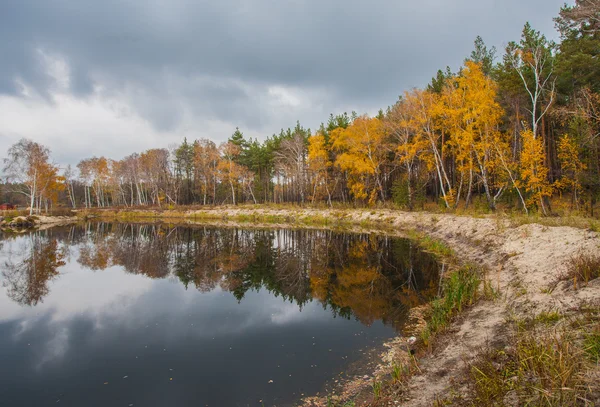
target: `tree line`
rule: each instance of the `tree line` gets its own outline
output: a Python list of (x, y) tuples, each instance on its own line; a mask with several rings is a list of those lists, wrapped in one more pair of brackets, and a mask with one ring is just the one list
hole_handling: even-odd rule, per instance
[(509, 42), (501, 58), (478, 37), (473, 51), (459, 71), (440, 70), (425, 88), (406, 91), (396, 102), (373, 117), (354, 113), (333, 115), (314, 132), (300, 124), (260, 141), (246, 138), (238, 128), (226, 142), (219, 145), (208, 139), (187, 141), (168, 149), (152, 149), (117, 160), (95, 157), (80, 160), (76, 171), (68, 166), (61, 170), (51, 163), (49, 149), (29, 140), (22, 140), (9, 149), (4, 168), (4, 191), (22, 195), (32, 213), (59, 204), (75, 207), (207, 205), (274, 202), (374, 205), (390, 201), (410, 209), (422, 206), (429, 200), (449, 209), (483, 204), (492, 212), (500, 204), (526, 212), (550, 213), (557, 197), (574, 209), (593, 215), (600, 193), (600, 66), (597, 62), (600, 51), (600, 2), (596, 0), (577, 0), (575, 6), (564, 6), (555, 20), (560, 36), (559, 44), (550, 40), (526, 23), (519, 40)]

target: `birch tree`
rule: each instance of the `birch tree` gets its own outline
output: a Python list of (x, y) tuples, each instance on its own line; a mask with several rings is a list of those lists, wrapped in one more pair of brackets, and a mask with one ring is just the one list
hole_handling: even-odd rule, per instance
[(38, 143), (26, 139), (22, 139), (10, 147), (8, 151), (8, 157), (4, 159), (4, 167), (5, 181), (10, 185), (10, 189), (14, 192), (24, 195), (27, 199), (29, 203), (29, 214), (32, 215), (35, 211), (39, 212), (39, 202), (38, 198), (43, 182), (44, 171), (49, 165), (50, 150), (46, 147)]
[(531, 105), (526, 109), (530, 113), (532, 133), (535, 139), (539, 134), (539, 124), (552, 105), (555, 97), (554, 56), (553, 51), (556, 45), (539, 32), (535, 30), (527, 23), (524, 27), (520, 42), (511, 42), (507, 45), (505, 58), (517, 73), (529, 98)]

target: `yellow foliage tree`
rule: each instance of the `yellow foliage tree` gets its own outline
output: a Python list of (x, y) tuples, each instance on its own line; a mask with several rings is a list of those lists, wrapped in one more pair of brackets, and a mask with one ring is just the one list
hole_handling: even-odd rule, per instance
[(236, 205), (236, 189), (239, 184), (243, 171), (243, 167), (238, 164), (235, 160), (239, 155), (241, 151), (239, 146), (231, 142), (227, 142), (220, 145), (221, 159), (218, 164), (218, 169), (222, 175), (222, 179), (228, 183), (230, 187), (232, 196), (232, 201), (233, 205)]
[(567, 134), (565, 134), (560, 139), (558, 145), (558, 155), (561, 165), (562, 173), (562, 177), (555, 182), (555, 186), (560, 189), (570, 188), (572, 192), (572, 198), (571, 207), (575, 206), (579, 209), (579, 197), (582, 191), (582, 187), (579, 180), (581, 175), (587, 167), (581, 160), (579, 156), (579, 147), (573, 138)]
[(402, 98), (390, 109), (385, 118), (384, 123), (386, 130), (390, 133), (397, 144), (396, 153), (396, 158), (401, 166), (405, 167), (406, 173), (407, 203), (410, 210), (414, 208), (414, 185), (417, 175), (419, 159), (424, 153), (428, 146), (427, 140), (411, 126), (410, 107), (406, 99)]
[(539, 205), (543, 213), (547, 213), (546, 207), (544, 203), (544, 199), (552, 195), (552, 189), (547, 179), (548, 169), (544, 163), (544, 148), (542, 138), (536, 138), (531, 130), (527, 130), (521, 133), (523, 144), (523, 148), (521, 154), (521, 179), (524, 183), (525, 191), (529, 193), (528, 205)]
[(381, 200), (386, 200), (382, 182), (382, 168), (386, 155), (389, 151), (385, 138), (385, 131), (380, 119), (362, 116), (355, 119), (353, 123), (345, 129), (337, 128), (331, 132), (332, 148), (339, 152), (335, 164), (342, 170), (348, 172), (348, 186), (353, 196), (357, 199), (368, 199), (369, 204), (374, 204), (379, 194)]
[(308, 140), (308, 169), (311, 174), (312, 190), (311, 200), (314, 203), (316, 199), (321, 199), (326, 195), (329, 206), (332, 206), (329, 174), (329, 170), (333, 164), (329, 157), (328, 147), (324, 135), (319, 132), (314, 135), (310, 136)]
[(475, 177), (480, 181), (483, 186), (490, 209), (495, 210), (496, 200), (501, 194), (503, 187), (499, 187), (494, 193), (491, 181), (498, 166), (494, 146), (500, 136), (498, 127), (504, 111), (496, 101), (497, 89), (496, 83), (484, 74), (480, 64), (467, 60), (461, 74), (451, 79), (444, 89), (441, 97), (437, 106), (437, 113), (450, 136), (448, 143), (454, 154), (457, 166), (460, 173), (460, 180), (456, 197), (457, 203), (460, 197), (466, 173), (469, 176), (465, 205), (468, 207)]
[(421, 160), (426, 164), (428, 170), (435, 170), (439, 184), (439, 188), (446, 208), (450, 208), (453, 204), (455, 200), (452, 184), (444, 166), (444, 145), (442, 133), (439, 128), (439, 123), (436, 123), (436, 116), (438, 115), (439, 101), (440, 96), (433, 92), (416, 89), (410, 92), (406, 92), (403, 99), (405, 101), (406, 117), (406, 124), (415, 134), (416, 140), (423, 140), (428, 146), (427, 150), (423, 151), (420, 156)]
[(41, 208), (43, 202), (47, 212), (49, 202), (54, 205), (57, 204), (59, 197), (59, 193), (65, 189), (65, 181), (64, 177), (58, 175), (58, 167), (49, 163), (41, 163), (39, 167), (40, 167), (39, 175), (40, 179), (39, 194), (39, 201), (38, 207)]

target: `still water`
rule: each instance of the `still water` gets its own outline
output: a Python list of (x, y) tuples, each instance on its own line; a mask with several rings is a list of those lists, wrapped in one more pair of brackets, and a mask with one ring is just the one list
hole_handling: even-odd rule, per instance
[(438, 265), (433, 257), (418, 250), (409, 240), (371, 235), (348, 234), (311, 230), (263, 230), (155, 225), (92, 223), (18, 235), (0, 234), (0, 406), (291, 406), (304, 395), (313, 395), (323, 389), (323, 384), (360, 360), (367, 348), (379, 345), (399, 331), (409, 310), (437, 293)]

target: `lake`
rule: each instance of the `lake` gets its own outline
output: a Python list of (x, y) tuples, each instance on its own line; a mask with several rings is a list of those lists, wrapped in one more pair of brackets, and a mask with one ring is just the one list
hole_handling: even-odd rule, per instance
[(354, 234), (320, 230), (264, 229), (244, 229), (154, 224), (90, 223), (16, 235), (0, 234), (0, 406), (291, 406), (303, 396), (316, 395), (331, 378), (359, 373), (349, 367), (360, 365), (366, 351), (397, 335), (405, 324), (408, 309), (436, 296), (440, 267), (433, 256), (418, 249), (410, 240), (371, 234)]

